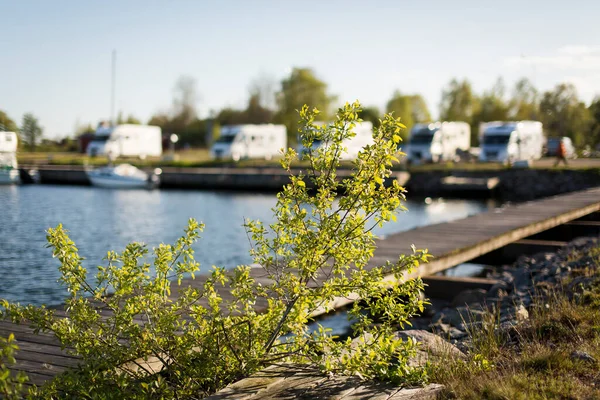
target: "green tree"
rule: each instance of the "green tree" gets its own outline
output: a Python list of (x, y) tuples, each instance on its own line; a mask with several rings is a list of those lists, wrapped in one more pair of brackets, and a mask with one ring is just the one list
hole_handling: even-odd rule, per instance
[(453, 79), (442, 91), (442, 97), (440, 105), (440, 119), (446, 121), (461, 121), (471, 123), (473, 115), (477, 107), (477, 98), (473, 92), (471, 84), (467, 80), (459, 81), (457, 79)]
[[(153, 125), (161, 127), (162, 131), (166, 133), (174, 133), (188, 137), (198, 136), (202, 134), (193, 130), (198, 127), (196, 105), (198, 101), (198, 96), (196, 88), (196, 82), (194, 78), (189, 76), (181, 76), (177, 81), (174, 88), (173, 106), (171, 112), (159, 112), (153, 115), (148, 122), (149, 125)], [(139, 123), (138, 119), (130, 115), (125, 121), (120, 114), (119, 118), (125, 123)], [(194, 142), (200, 141), (200, 138), (195, 138)]]
[(262, 124), (271, 123), (273, 120), (274, 112), (261, 105), (261, 98), (259, 93), (255, 93), (250, 95), (247, 108), (243, 113), (243, 123), (252, 124)]
[(403, 95), (400, 91), (396, 90), (391, 99), (387, 102), (386, 110), (388, 113), (393, 112), (395, 116), (400, 117), (407, 129), (404, 133), (404, 139), (408, 134), (408, 133), (414, 124), (419, 123), (431, 122), (431, 117), (427, 106), (422, 96), (418, 94), (407, 95)]
[(276, 122), (284, 124), (287, 128), (288, 140), (291, 144), (296, 143), (298, 131), (298, 112), (304, 104), (310, 104), (321, 110), (320, 119), (324, 121), (328, 121), (331, 104), (336, 98), (327, 93), (327, 84), (319, 79), (311, 68), (294, 68), (289, 76), (281, 82), (281, 88), (277, 95), (278, 112), (275, 117)]
[(415, 123), (422, 123), (431, 122), (432, 118), (426, 103), (423, 97), (419, 94), (415, 94), (411, 96), (412, 118)]
[(191, 146), (206, 146), (206, 133), (209, 128), (208, 120), (202, 119), (196, 119), (188, 124), (183, 132), (179, 132), (179, 143), (184, 144), (188, 144)]
[(256, 124), (265, 124), (273, 122), (274, 112), (261, 105), (260, 100), (261, 97), (259, 93), (251, 93), (248, 102), (247, 108), (244, 110), (239, 110), (229, 107), (222, 109), (216, 117), (220, 125)]
[(592, 102), (588, 108), (590, 115), (592, 119), (589, 138), (588, 144), (593, 148), (600, 145), (600, 96), (597, 96)]
[(85, 123), (81, 124), (78, 119), (75, 124), (73, 129), (75, 138), (76, 137), (81, 135), (82, 134), (89, 133), (93, 133), (96, 131), (95, 130), (91, 123)]
[(13, 132), (18, 132), (19, 130), (18, 126), (16, 124), (4, 111), (0, 110), (0, 131)]
[(258, 103), (262, 108), (273, 111), (277, 108), (276, 97), (276, 90), (277, 82), (271, 75), (264, 72), (253, 78), (249, 86), (249, 92), (251, 99), (253, 96), (257, 97)]
[(120, 110), (117, 117), (116, 125), (123, 124), (131, 124), (140, 125), (142, 122), (131, 114), (129, 114), (126, 118), (124, 117), (122, 112)]
[(579, 100), (576, 89), (572, 84), (563, 83), (558, 85), (552, 90), (544, 93), (540, 102), (541, 120), (549, 136), (555, 136), (560, 137), (564, 136), (569, 137), (573, 140), (575, 146), (580, 147), (591, 143), (593, 139), (590, 134), (590, 130), (593, 122), (589, 110), (582, 101)]
[[(370, 263), (376, 246), (373, 228), (394, 219), (398, 211), (403, 210), (404, 191), (395, 179), (386, 184), (398, 155), (399, 133), (404, 127), (397, 118), (386, 114), (374, 135), (374, 143), (362, 149), (354, 163), (351, 179), (335, 179), (346, 140), (354, 135), (353, 129), (359, 121), (360, 105), (356, 103), (340, 108), (330, 124), (314, 124), (318, 112), (305, 106), (300, 110), (302, 142), (308, 150), (316, 139), (331, 144), (309, 151), (305, 176), (292, 174), (298, 156), (293, 149), (287, 149), (281, 163), (290, 176), (273, 209), (275, 221), (268, 225), (249, 220), (244, 223), (252, 243), (251, 255), (256, 268), (241, 265), (230, 271), (213, 266), (205, 280), (188, 287), (181, 285), (184, 275), (197, 273), (200, 267), (194, 258), (193, 246), (204, 226), (191, 219), (184, 235), (173, 245), (160, 245), (154, 249), (153, 266), (149, 264), (147, 246), (132, 242), (122, 253), (108, 252), (105, 266), (98, 267), (95, 280), (86, 272), (77, 248), (61, 225), (48, 231), (48, 242), (60, 264), (61, 281), (69, 294), (63, 311), (44, 307), (24, 306), (3, 301), (0, 316), (17, 322), (26, 321), (41, 330), (53, 333), (69, 353), (79, 356), (82, 362), (80, 368), (57, 378), (38, 393), (38, 398), (98, 398), (103, 399), (198, 398), (271, 364), (294, 362), (318, 366), (326, 373), (359, 375), (367, 379), (384, 379), (407, 385), (422, 383), (426, 377), (424, 369), (409, 364), (409, 359), (416, 354), (416, 342), (397, 339), (394, 330), (403, 328), (416, 313), (424, 311), (419, 294), (424, 287), (420, 279), (405, 279), (429, 254), (419, 250), (382, 264)], [(330, 311), (333, 298), (359, 298), (349, 312), (354, 322), (354, 333), (362, 339), (337, 341), (331, 332), (323, 328), (312, 333), (307, 325), (316, 310)], [(255, 308), (256, 303), (269, 304), (264, 312), (258, 313)]]
[(230, 107), (223, 108), (218, 114), (216, 118), (220, 125), (236, 125), (243, 124), (245, 119), (244, 111), (235, 109)]
[(193, 77), (183, 75), (177, 81), (174, 90), (173, 109), (173, 113), (168, 127), (171, 132), (180, 133), (185, 131), (187, 126), (195, 120), (197, 119), (197, 111), (196, 107), (198, 100), (198, 96), (196, 86), (196, 81)]
[(480, 99), (476, 102), (476, 106), (472, 116), (471, 125), (471, 142), (474, 146), (478, 143), (479, 133), (479, 125), (481, 122), (498, 121), (505, 121), (509, 119), (509, 106), (504, 99), (505, 93), (505, 86), (502, 79), (498, 78), (492, 88), (484, 93)]
[(155, 113), (149, 120), (147, 125), (158, 126), (164, 131), (166, 131), (168, 126), (169, 126), (170, 120), (170, 116), (166, 113)]
[(392, 98), (388, 102), (386, 106), (386, 113), (393, 113), (394, 117), (398, 117), (406, 127), (407, 129), (403, 131), (403, 138), (405, 139), (415, 122), (413, 118), (413, 103), (412, 96), (408, 95), (404, 95), (398, 90), (394, 92)]
[(43, 129), (39, 125), (38, 119), (31, 113), (28, 113), (23, 116), (22, 125), (20, 130), (21, 136), (23, 140), (28, 146), (30, 151), (34, 151), (37, 143), (41, 137), (43, 133)]
[(510, 119), (518, 121), (521, 120), (539, 120), (540, 116), (539, 107), (539, 94), (537, 90), (527, 78), (521, 78), (515, 85), (509, 106), (510, 110), (509, 114)]
[(359, 117), (365, 121), (368, 121), (372, 123), (375, 128), (379, 126), (379, 121), (382, 116), (379, 109), (374, 106), (370, 106), (372, 107), (364, 107), (361, 112), (360, 111)]

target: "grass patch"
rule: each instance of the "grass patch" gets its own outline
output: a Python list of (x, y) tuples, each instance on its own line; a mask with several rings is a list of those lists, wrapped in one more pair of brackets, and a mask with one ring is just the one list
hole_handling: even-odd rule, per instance
[(529, 311), (529, 319), (517, 326), (500, 330), (497, 317), (492, 314), (485, 318), (481, 326), (469, 332), (470, 349), (467, 360), (448, 359), (430, 365), (431, 381), (447, 386), (440, 399), (496, 399), (501, 400), (526, 399), (600, 399), (600, 316), (600, 246), (591, 250), (581, 251), (571, 257), (572, 261), (593, 259), (593, 267), (579, 273), (592, 278), (592, 282), (577, 296), (571, 296), (559, 287), (551, 295), (538, 297)]

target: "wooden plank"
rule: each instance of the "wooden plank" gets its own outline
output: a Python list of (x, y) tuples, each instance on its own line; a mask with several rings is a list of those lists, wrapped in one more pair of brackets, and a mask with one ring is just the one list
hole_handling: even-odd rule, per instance
[(66, 370), (66, 368), (61, 366), (54, 365), (51, 363), (44, 362), (47, 360), (31, 361), (20, 359), (17, 354), (16, 360), (16, 364), (9, 367), (11, 370), (27, 372), (27, 373), (31, 372), (51, 377), (57, 374)]
[(561, 241), (541, 240), (526, 239), (522, 239), (514, 242), (510, 245), (524, 245), (533, 246), (556, 247), (562, 247), (567, 246), (568, 242)]
[(585, 221), (581, 220), (583, 221), (572, 221), (565, 224), (565, 225), (570, 226), (585, 226), (600, 227), (600, 221)]

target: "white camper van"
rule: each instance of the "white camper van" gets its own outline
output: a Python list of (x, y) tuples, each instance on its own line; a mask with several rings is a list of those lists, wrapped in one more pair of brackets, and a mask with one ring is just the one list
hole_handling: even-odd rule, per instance
[(516, 161), (541, 159), (543, 153), (544, 137), (542, 123), (537, 121), (518, 121), (508, 122), (494, 121), (480, 124), (480, 161), (492, 161), (506, 163), (511, 163)]
[(17, 135), (13, 132), (0, 132), (0, 184), (10, 184), (19, 182), (19, 171), (17, 168), (17, 160), (16, 156), (17, 146)]
[(470, 147), (470, 125), (465, 122), (437, 122), (428, 124), (418, 124), (414, 125), (410, 132), (409, 141), (406, 152), (408, 162), (433, 162), (450, 161), (456, 159), (458, 150), (468, 151)]
[[(359, 152), (366, 146), (374, 143), (373, 136), (373, 124), (369, 121), (364, 121), (355, 124), (353, 131), (356, 135), (343, 141), (342, 145), (348, 150), (339, 156), (341, 160), (353, 160), (357, 158)], [(298, 152), (301, 157), (309, 151), (300, 142), (300, 138), (298, 138), (299, 145), (298, 146)], [(327, 146), (327, 143), (319, 140), (314, 140), (312, 147), (313, 150), (321, 146)], [(322, 122), (315, 122), (315, 125), (326, 124)]]
[(17, 149), (18, 141), (17, 134), (14, 132), (0, 132), (0, 152), (7, 153), (16, 153)]
[(278, 155), (281, 150), (286, 148), (287, 144), (287, 131), (284, 125), (262, 124), (258, 125), (233, 125), (221, 127), (221, 133), (219, 138), (215, 142), (211, 148), (211, 156), (215, 159), (231, 158), (235, 161), (246, 158), (263, 158), (267, 160)]
[(147, 156), (160, 156), (162, 153), (162, 139), (161, 128), (157, 126), (138, 125), (130, 124), (111, 126), (104, 124), (100, 124), (95, 133), (94, 137), (87, 147), (87, 154), (90, 156), (105, 155), (114, 158), (123, 156), (128, 157), (139, 157), (143, 159)]

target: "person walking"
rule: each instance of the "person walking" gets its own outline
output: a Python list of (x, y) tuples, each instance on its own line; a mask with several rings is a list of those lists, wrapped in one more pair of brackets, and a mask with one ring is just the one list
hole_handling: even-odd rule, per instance
[(564, 162), (565, 166), (569, 166), (566, 157), (566, 147), (562, 139), (560, 139), (557, 149), (556, 156), (557, 157), (554, 166), (557, 167), (561, 160)]

